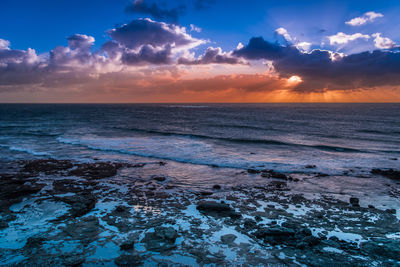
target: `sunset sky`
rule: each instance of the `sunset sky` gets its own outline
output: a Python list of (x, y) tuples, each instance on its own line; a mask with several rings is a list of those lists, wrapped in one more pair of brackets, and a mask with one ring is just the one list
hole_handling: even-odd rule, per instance
[(255, 1), (185, 0), (177, 1), (143, 0), (128, 1), (122, 0), (88, 0), (84, 1), (50, 0), (0, 1), (0, 102), (108, 102), (112, 103), (145, 102), (400, 102), (400, 4), (398, 0), (372, 1), (325, 1), (303, 0)]

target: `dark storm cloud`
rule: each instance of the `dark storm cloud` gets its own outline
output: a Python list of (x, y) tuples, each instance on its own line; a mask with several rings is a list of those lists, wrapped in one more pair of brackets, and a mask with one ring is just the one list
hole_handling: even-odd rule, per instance
[(233, 54), (237, 56), (241, 56), (247, 59), (264, 59), (271, 60), (276, 71), (283, 77), (289, 77), (295, 75), (300, 76), (303, 81), (296, 89), (300, 91), (317, 91), (327, 89), (335, 90), (348, 89), (367, 88), (390, 85), (395, 86), (400, 85), (400, 53), (392, 51), (383, 51), (379, 50), (348, 55), (347, 56), (324, 50), (314, 50), (308, 53), (304, 53), (300, 51), (294, 46), (289, 45), (283, 46), (277, 43), (273, 43), (266, 41), (261, 37), (251, 38), (248, 45), (240, 49), (236, 50)]
[(161, 46), (167, 44), (174, 44), (178, 46), (188, 45), (198, 40), (193, 38), (185, 32), (183, 28), (172, 24), (167, 24), (162, 22), (158, 22), (147, 19), (138, 19), (109, 31), (108, 32), (111, 38), (128, 48), (133, 49), (137, 48), (143, 45)]
[(0, 39), (0, 86), (4, 87), (23, 85), (34, 85), (55, 87), (68, 84), (83, 84), (87, 81), (92, 81), (109, 72), (117, 72), (122, 70), (127, 66), (159, 65), (175, 63), (176, 53), (181, 53), (205, 42), (205, 41), (194, 38), (187, 34), (185, 28), (171, 24), (153, 21), (149, 19), (138, 19), (109, 31), (111, 40), (103, 44), (100, 50), (92, 51), (95, 40), (91, 35), (75, 34), (67, 38), (68, 46), (58, 46), (48, 52), (38, 56), (34, 49), (20, 50), (10, 48), (10, 41)]
[(243, 60), (237, 57), (231, 55), (231, 53), (223, 53), (221, 48), (217, 47), (218, 48), (208, 47), (204, 54), (198, 58), (193, 59), (189, 58), (182, 57), (178, 59), (178, 64), (192, 65), (209, 64), (246, 64)]
[(185, 28), (166, 23), (153, 21), (149, 19), (138, 19), (109, 31), (108, 33), (113, 40), (106, 42), (101, 49), (111, 58), (115, 58), (120, 57), (123, 64), (132, 65), (141, 65), (146, 63), (155, 64), (169, 64), (172, 62), (173, 48), (177, 49), (195, 47), (205, 41), (194, 38), (187, 34)]
[(40, 60), (36, 54), (35, 50), (31, 49), (25, 50), (13, 50), (9, 48), (9, 42), (2, 39), (0, 39), (0, 60), (0, 85), (5, 86), (17, 84), (28, 84), (34, 82), (36, 82), (41, 79), (41, 75), (37, 75), (43, 69)]
[(128, 52), (124, 53), (122, 57), (122, 61), (124, 64), (131, 65), (136, 65), (148, 63), (155, 64), (167, 64), (171, 63), (171, 55), (172, 55), (170, 46), (167, 46), (161, 50), (157, 50), (153, 48), (154, 47), (148, 45), (144, 45), (138, 52)]
[(179, 5), (174, 8), (169, 8), (169, 9), (165, 7), (165, 3), (160, 5), (159, 3), (154, 2), (150, 2), (147, 0), (136, 0), (130, 3), (129, 3), (126, 9), (127, 12), (148, 15), (152, 16), (154, 19), (166, 21), (171, 22), (177, 22), (180, 16), (185, 14), (186, 10), (186, 5)]

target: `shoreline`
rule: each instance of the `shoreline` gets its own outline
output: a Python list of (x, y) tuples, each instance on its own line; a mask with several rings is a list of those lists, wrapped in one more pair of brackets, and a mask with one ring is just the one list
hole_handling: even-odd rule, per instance
[[(319, 177), (308, 174), (285, 174), (268, 171), (249, 170), (230, 174), (237, 178), (263, 176), (259, 183), (238, 185), (211, 184), (196, 189), (184, 186), (171, 175), (161, 173), (170, 163), (156, 160), (152, 164), (108, 162), (79, 163), (68, 160), (41, 160), (11, 162), (2, 171), (0, 182), (7, 191), (1, 192), (0, 252), (2, 265), (49, 264), (53, 265), (90, 266), (102, 264), (113, 266), (170, 264), (175, 265), (238, 265), (246, 263), (252, 265), (307, 265), (339, 264), (344, 266), (357, 265), (391, 265), (400, 263), (400, 231), (399, 212), (391, 206), (384, 208), (376, 206), (372, 199), (353, 196), (349, 197), (347, 192), (341, 197), (328, 191), (306, 192), (305, 187), (311, 190), (309, 181), (337, 179), (341, 177)], [(390, 198), (393, 203), (399, 203), (400, 192), (398, 180), (382, 177), (385, 172), (374, 172), (370, 178), (354, 178), (372, 181), (378, 181), (387, 184), (378, 197)], [(349, 188), (359, 186), (354, 182)]]

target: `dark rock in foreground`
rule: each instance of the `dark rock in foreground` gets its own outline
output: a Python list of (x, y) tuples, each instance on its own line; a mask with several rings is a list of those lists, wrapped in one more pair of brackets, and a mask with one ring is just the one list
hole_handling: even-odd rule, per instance
[(114, 263), (118, 266), (124, 267), (127, 266), (140, 266), (142, 263), (142, 258), (138, 255), (127, 255), (123, 254), (114, 260)]
[(56, 197), (56, 199), (70, 205), (71, 209), (71, 215), (74, 217), (80, 217), (86, 214), (92, 210), (95, 206), (96, 202), (96, 199), (94, 195), (90, 193), (85, 192), (83, 193), (78, 195), (62, 197)]
[(349, 200), (350, 204), (354, 207), (360, 207), (359, 203), (359, 199), (355, 197), (351, 197)]
[(126, 167), (129, 165), (122, 163), (102, 162), (98, 162), (96, 163), (90, 163), (78, 164), (76, 168), (70, 171), (69, 171), (68, 175), (84, 177), (88, 179), (99, 179), (114, 176), (117, 174), (118, 169), (123, 168), (121, 167)]
[(123, 250), (132, 250), (134, 247), (134, 241), (132, 240), (128, 240), (124, 242), (120, 245), (120, 249)]
[(45, 159), (36, 159), (38, 160), (33, 160), (26, 163), (22, 170), (25, 172), (38, 174), (37, 173), (43, 172), (47, 174), (51, 174), (62, 171), (67, 170), (73, 167), (73, 163), (69, 160), (65, 160)]
[(234, 242), (237, 237), (235, 236), (237, 235), (231, 234), (228, 234), (221, 236), (221, 242), (226, 244), (230, 244)]
[(201, 212), (211, 215), (216, 216), (226, 217), (237, 218), (241, 217), (241, 215), (235, 212), (235, 210), (225, 203), (219, 203), (212, 201), (200, 201), (197, 206), (196, 208)]
[(175, 248), (176, 246), (175, 241), (178, 236), (176, 231), (174, 228), (170, 227), (157, 227), (154, 232), (146, 233), (145, 237), (140, 242), (144, 242), (147, 249), (151, 251), (161, 252), (170, 250)]

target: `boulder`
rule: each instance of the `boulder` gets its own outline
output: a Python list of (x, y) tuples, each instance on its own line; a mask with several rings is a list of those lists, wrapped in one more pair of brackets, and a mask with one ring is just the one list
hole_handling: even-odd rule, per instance
[(51, 174), (57, 172), (69, 169), (73, 167), (73, 163), (69, 160), (65, 160), (45, 159), (35, 159), (37, 160), (32, 160), (28, 162), (24, 165), (22, 170), (23, 172), (34, 173), (36, 174), (42, 172), (47, 174)]
[(159, 182), (163, 182), (167, 179), (163, 176), (154, 176), (153, 179)]
[(220, 190), (221, 188), (221, 186), (219, 185), (214, 185), (213, 188), (215, 190)]
[(128, 166), (128, 165), (123, 163), (101, 162), (97, 162), (95, 163), (85, 163), (76, 165), (76, 168), (73, 169), (68, 172), (68, 175), (73, 176), (85, 177), (87, 179), (98, 179), (110, 177), (115, 176), (117, 173), (118, 169)]
[(360, 205), (359, 204), (359, 199), (355, 197), (350, 197), (349, 201), (351, 205), (352, 204), (354, 206)]
[(128, 255), (122, 254), (124, 255), (121, 255), (114, 260), (114, 263), (118, 266), (124, 267), (133, 266), (140, 266), (142, 263), (142, 258), (138, 255), (126, 254)]
[(146, 248), (151, 251), (162, 252), (170, 250), (176, 248), (176, 246), (175, 241), (178, 235), (175, 229), (171, 227), (157, 227), (154, 232), (148, 233), (146, 233), (144, 238), (142, 240), (145, 244)]
[(226, 244), (230, 244), (234, 242), (237, 237), (235, 236), (237, 235), (231, 234), (228, 234), (221, 236), (221, 242)]
[(235, 210), (225, 203), (218, 203), (214, 201), (200, 201), (197, 205), (196, 209), (203, 213), (205, 213), (209, 215), (225, 217), (230, 217), (234, 219), (242, 217), (241, 216), (241, 215), (235, 212)]
[(125, 242), (121, 243), (120, 248), (122, 250), (132, 250), (134, 247), (134, 241), (132, 240), (126, 240), (128, 241), (123, 241)]

